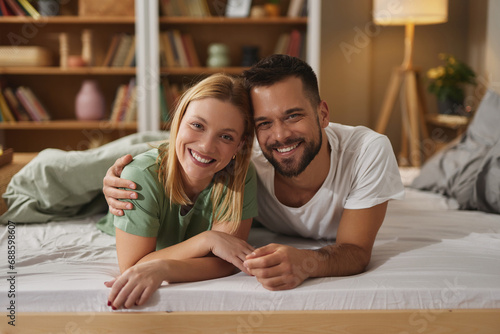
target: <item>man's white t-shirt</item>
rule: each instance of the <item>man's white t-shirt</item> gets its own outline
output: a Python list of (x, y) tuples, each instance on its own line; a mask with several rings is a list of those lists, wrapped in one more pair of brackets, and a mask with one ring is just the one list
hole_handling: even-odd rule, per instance
[(337, 229), (344, 209), (360, 209), (372, 207), (391, 199), (403, 199), (404, 191), (395, 157), (390, 143), (387, 137), (362, 126), (354, 127), (331, 123), (325, 129), (331, 150), (330, 171), (322, 186), (311, 200), (303, 206), (298, 208), (285, 206), (279, 202), (275, 195), (274, 186), (275, 169), (263, 155), (258, 143), (254, 144), (252, 159), (256, 167), (258, 178), (258, 206), (259, 214), (256, 220), (271, 230), (279, 233), (317, 239), (332, 239), (336, 238)]

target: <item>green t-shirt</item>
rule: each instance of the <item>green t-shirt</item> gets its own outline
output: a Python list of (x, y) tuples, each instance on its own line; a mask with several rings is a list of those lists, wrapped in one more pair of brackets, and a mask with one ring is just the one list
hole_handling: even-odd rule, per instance
[[(115, 216), (109, 213), (96, 224), (102, 231), (111, 235), (115, 235), (115, 227), (128, 233), (146, 237), (157, 237), (156, 250), (172, 246), (204, 231), (210, 230), (212, 226), (212, 204), (210, 198), (213, 186), (213, 182), (200, 193), (192, 208), (185, 215), (181, 214), (181, 206), (175, 204), (171, 205), (163, 187), (158, 178), (158, 165), (156, 161), (158, 154), (158, 149), (153, 149), (134, 157), (133, 161), (123, 169), (121, 177), (135, 182), (137, 186), (138, 199), (128, 201), (134, 204), (134, 208), (130, 210), (124, 210), (124, 216)], [(257, 201), (256, 197), (257, 179), (255, 168), (251, 162), (245, 182), (244, 197), (242, 220), (257, 216)]]

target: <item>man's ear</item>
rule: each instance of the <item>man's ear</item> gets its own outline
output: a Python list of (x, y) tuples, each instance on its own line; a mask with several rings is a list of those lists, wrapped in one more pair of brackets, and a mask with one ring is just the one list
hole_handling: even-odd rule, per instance
[(318, 117), (322, 128), (326, 128), (329, 125), (330, 121), (330, 114), (329, 109), (327, 103), (323, 100), (322, 100), (319, 105), (318, 108)]

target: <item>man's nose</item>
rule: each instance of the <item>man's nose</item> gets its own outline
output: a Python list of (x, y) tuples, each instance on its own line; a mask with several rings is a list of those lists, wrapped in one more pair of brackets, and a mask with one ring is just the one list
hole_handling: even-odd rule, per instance
[(291, 133), (290, 129), (284, 123), (278, 122), (275, 126), (273, 133), (277, 141), (282, 141), (287, 138), (290, 137)]

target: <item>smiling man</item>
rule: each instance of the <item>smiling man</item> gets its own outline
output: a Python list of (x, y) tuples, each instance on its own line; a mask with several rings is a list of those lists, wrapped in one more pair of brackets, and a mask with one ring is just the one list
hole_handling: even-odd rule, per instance
[[(254, 145), (254, 150), (252, 158), (258, 174), (258, 195), (259, 215), (256, 220), (271, 230), (280, 233), (318, 239), (330, 239), (333, 243), (316, 250), (297, 249), (286, 245), (272, 244), (257, 249), (245, 259), (244, 266), (267, 290), (281, 290), (294, 288), (310, 277), (343, 276), (361, 273), (369, 263), (374, 241), (385, 216), (388, 200), (403, 198), (404, 192), (396, 161), (390, 143), (386, 137), (364, 127), (352, 127), (329, 122), (329, 109), (327, 103), (320, 98), (316, 75), (308, 64), (299, 59), (284, 55), (273, 55), (262, 60), (243, 74), (251, 96), (258, 145)], [(130, 198), (131, 191), (118, 190), (113, 187), (127, 187), (128, 181), (115, 178), (128, 159), (119, 159), (108, 172), (103, 189), (112, 213), (119, 213), (127, 204), (114, 198)]]

